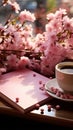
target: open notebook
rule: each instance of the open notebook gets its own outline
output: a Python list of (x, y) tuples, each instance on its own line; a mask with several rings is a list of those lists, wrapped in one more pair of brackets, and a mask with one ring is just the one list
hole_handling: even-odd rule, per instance
[(15, 71), (5, 74), (4, 73), (0, 79), (0, 97), (3, 99), (13, 107), (19, 111), (23, 113), (25, 112), (33, 109), (36, 103), (43, 104), (44, 102), (45, 101), (50, 99), (48, 98), (50, 98), (48, 94), (43, 90), (39, 88), (43, 88), (44, 84), (49, 80), (50, 80), (50, 79), (31, 70), (27, 69), (23, 70)]

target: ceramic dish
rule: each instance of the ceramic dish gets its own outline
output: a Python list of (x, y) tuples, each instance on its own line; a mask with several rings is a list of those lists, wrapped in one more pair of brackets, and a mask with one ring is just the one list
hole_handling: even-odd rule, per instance
[[(55, 77), (54, 79), (52, 79), (45, 84), (45, 89), (48, 94), (53, 97), (57, 99), (59, 99), (65, 101), (73, 102), (73, 95), (68, 93), (67, 94), (65, 93), (64, 92), (59, 86)], [(55, 89), (53, 90), (58, 90), (61, 94), (63, 96), (59, 96), (59, 94), (58, 94), (53, 91), (52, 90), (51, 88)]]

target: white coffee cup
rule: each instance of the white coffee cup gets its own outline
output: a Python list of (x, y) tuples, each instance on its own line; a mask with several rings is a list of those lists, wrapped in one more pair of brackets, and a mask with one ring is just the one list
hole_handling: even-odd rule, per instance
[(62, 89), (67, 92), (69, 92), (73, 93), (73, 62), (71, 61), (72, 62), (66, 61), (68, 62), (62, 62), (58, 63), (55, 67), (55, 76), (57, 80), (58, 84), (60, 87)]

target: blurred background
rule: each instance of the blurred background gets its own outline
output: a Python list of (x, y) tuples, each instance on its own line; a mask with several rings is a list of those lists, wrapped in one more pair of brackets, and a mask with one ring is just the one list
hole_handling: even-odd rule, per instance
[[(35, 24), (34, 22), (35, 26), (35, 33), (41, 32), (39, 33), (42, 33), (43, 32), (45, 28), (44, 27), (46, 23), (46, 14), (51, 12), (55, 12), (56, 10), (60, 8), (64, 8), (66, 9), (69, 16), (69, 17), (73, 17), (73, 0), (15, 0), (19, 3), (21, 10), (22, 10), (26, 9), (34, 13), (35, 13), (36, 19)], [(10, 9), (10, 6), (5, 6), (5, 7), (4, 9), (1, 5), (0, 7), (0, 23), (4, 23), (7, 18), (8, 20), (8, 16), (12, 13), (11, 7)], [(0, 0), (0, 6), (2, 2), (2, 1), (3, 0)]]

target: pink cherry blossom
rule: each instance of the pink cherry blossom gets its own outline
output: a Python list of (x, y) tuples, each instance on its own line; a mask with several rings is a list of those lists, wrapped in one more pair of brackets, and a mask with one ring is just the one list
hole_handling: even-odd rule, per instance
[(19, 13), (20, 9), (20, 7), (18, 3), (14, 0), (2, 0), (3, 6), (6, 6), (8, 4), (12, 7), (13, 11), (14, 9), (16, 13)]
[(20, 12), (19, 17), (20, 22), (22, 23), (26, 21), (29, 21), (34, 22), (35, 18), (34, 14), (30, 12), (25, 9), (25, 10)]
[(12, 54), (8, 56), (7, 57), (7, 62), (9, 67), (16, 67), (16, 65), (18, 61), (18, 59), (16, 55)]
[(46, 16), (47, 22), (45, 26), (45, 30), (42, 34), (38, 33), (39, 34), (34, 34), (34, 26), (32, 26), (32, 21), (34, 25), (35, 18), (36, 20), (34, 13), (30, 13), (32, 12), (26, 10), (20, 11), (20, 8), (18, 4), (15, 0), (3, 0), (3, 5), (5, 6), (8, 4), (14, 9), (17, 14), (18, 12), (18, 16), (13, 17), (15, 18), (10, 17), (7, 21), (5, 25), (0, 24), (0, 76), (3, 72), (2, 70), (1, 72), (1, 68), (5, 68), (6, 72), (7, 72), (10, 70), (21, 69), (25, 69), (25, 67), (29, 67), (28, 68), (38, 72), (48, 77), (52, 77), (55, 73), (55, 65), (60, 62), (62, 62), (65, 60), (73, 60), (73, 18), (69, 18), (65, 9), (60, 9), (53, 13), (52, 12), (47, 14)]

